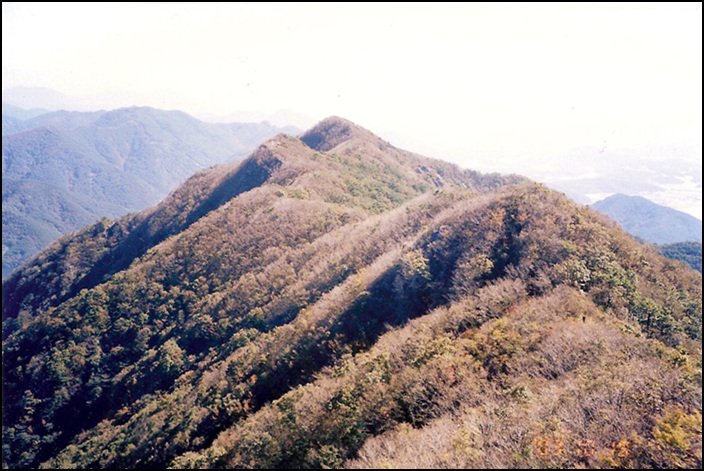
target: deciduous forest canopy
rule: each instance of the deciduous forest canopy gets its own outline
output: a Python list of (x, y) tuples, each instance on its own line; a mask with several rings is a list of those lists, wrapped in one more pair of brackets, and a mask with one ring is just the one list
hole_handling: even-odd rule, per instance
[(349, 121), (333, 116), (296, 138), (281, 134), (263, 143), (246, 160), (199, 171), (157, 206), (116, 220), (105, 219), (61, 239), (3, 282), (3, 467), (177, 468), (412, 467), (440, 468), (559, 467), (702, 468), (701, 274), (633, 239), (607, 218), (523, 177), (483, 174), (397, 149)]

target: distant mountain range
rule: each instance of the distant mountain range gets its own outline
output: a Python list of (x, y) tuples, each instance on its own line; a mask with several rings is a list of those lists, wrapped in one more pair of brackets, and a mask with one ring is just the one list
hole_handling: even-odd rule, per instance
[[(446, 469), (701, 468), (702, 276), (629, 236), (604, 215), (520, 176), (483, 174), (395, 148), (366, 129), (332, 116), (297, 137), (280, 134), (259, 145), (248, 158), (198, 171), (156, 206), (112, 221), (101, 220), (59, 240), (3, 281), (3, 468), (58, 469), (341, 469)], [(46, 163), (43, 168), (56, 168), (55, 182), (95, 181)], [(116, 121), (117, 136), (139, 135), (137, 151), (152, 144), (134, 127), (123, 128)], [(61, 149), (72, 144), (41, 130), (41, 146)], [(130, 154), (105, 152), (104, 159), (131, 169)], [(119, 139), (108, 148), (120, 150), (127, 139)], [(166, 174), (159, 159), (155, 177)], [(92, 165), (93, 151), (81, 156)], [(165, 160), (174, 150), (156, 154)]]
[(685, 213), (663, 206), (654, 203), (642, 197), (616, 194), (592, 204), (592, 207), (612, 218), (622, 226), (626, 231), (635, 236), (652, 243), (660, 244), (690, 241), (702, 242), (702, 221)]
[(265, 123), (236, 123), (222, 124), (204, 123), (180, 111), (166, 111), (143, 107), (126, 108), (109, 111), (82, 112), (27, 110), (3, 103), (2, 128), (2, 229), (3, 277), (55, 239), (102, 217), (115, 217), (156, 204), (181, 182), (196, 170), (243, 157), (259, 142), (280, 132), (297, 133), (296, 127), (281, 128)]
[[(5, 125), (6, 120), (15, 122), (29, 119), (51, 112), (51, 110), (40, 108), (25, 109), (2, 101), (2, 109), (3, 125)], [(3, 135), (7, 133), (3, 126)]]

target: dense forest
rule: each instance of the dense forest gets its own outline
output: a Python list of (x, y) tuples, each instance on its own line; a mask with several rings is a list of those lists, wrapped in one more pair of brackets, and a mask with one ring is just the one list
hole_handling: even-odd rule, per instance
[(692, 268), (702, 273), (702, 242), (688, 241), (690, 242), (683, 242), (667, 244), (664, 244), (659, 247), (664, 256), (675, 260), (679, 260), (685, 262)]
[(3, 282), (3, 468), (442, 468), (563, 467), (702, 468), (702, 275), (629, 236), (607, 218), (521, 176), (484, 175), (397, 149), (367, 131), (341, 118), (328, 118), (297, 138), (281, 134), (264, 143), (243, 161), (199, 171), (154, 208), (113, 221), (104, 219), (58, 241)]

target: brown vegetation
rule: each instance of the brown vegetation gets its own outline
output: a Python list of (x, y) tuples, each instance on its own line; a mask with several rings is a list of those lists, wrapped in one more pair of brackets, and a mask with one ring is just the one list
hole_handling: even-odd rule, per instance
[(115, 222), (106, 221), (63, 240), (3, 285), (4, 465), (18, 467), (376, 467), (701, 467), (701, 274), (661, 257), (653, 248), (639, 244), (603, 218), (552, 191), (514, 177), (484, 176), (396, 149), (347, 121), (332, 117), (298, 139), (281, 135), (265, 144), (241, 165), (213, 169), (195, 176), (155, 209)]

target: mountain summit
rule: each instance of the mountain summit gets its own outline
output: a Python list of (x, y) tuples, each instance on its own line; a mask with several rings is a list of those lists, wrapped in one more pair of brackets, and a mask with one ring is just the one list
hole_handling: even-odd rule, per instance
[(59, 240), (3, 282), (3, 466), (25, 468), (276, 468), (701, 467), (701, 275), (635, 241), (606, 218), (544, 187), (517, 176), (485, 175), (395, 148), (368, 131), (340, 118), (328, 118), (297, 138), (282, 133), (266, 141), (242, 161), (200, 170), (153, 208), (112, 221), (105, 219)]
[(690, 215), (664, 206), (658, 205), (642, 197), (619, 194), (615, 194), (603, 200), (593, 203), (592, 207), (616, 220), (628, 232), (647, 241), (658, 244), (691, 241), (702, 241), (702, 221), (697, 219)]
[(313, 149), (323, 152), (328, 152), (341, 144), (351, 140), (381, 142), (379, 138), (365, 129), (345, 119), (333, 116), (325, 119), (309, 130), (300, 136), (300, 140)]

